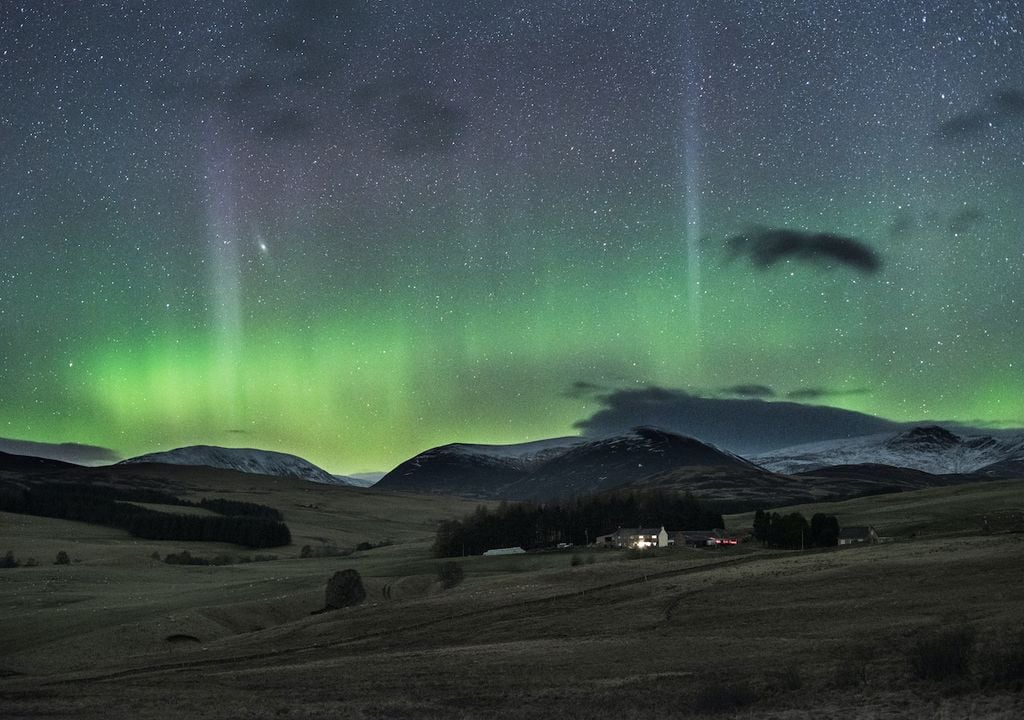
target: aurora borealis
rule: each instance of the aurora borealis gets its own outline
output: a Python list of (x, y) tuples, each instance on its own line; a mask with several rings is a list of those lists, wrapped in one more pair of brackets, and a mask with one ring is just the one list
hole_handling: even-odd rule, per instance
[[(98, 445), (126, 456), (200, 442), (296, 453), (334, 472), (385, 470), (427, 447), (448, 442), (516, 442), (571, 433), (602, 406), (604, 391), (642, 387), (674, 388), (701, 395), (801, 399), (903, 421), (932, 419), (1001, 426), (1024, 424), (1024, 202), (1024, 20), (1017, 2), (722, 2), (412, 1), (3, 2), (0, 21), (0, 437)], [(736, 237), (795, 240), (796, 244), (735, 252)]]

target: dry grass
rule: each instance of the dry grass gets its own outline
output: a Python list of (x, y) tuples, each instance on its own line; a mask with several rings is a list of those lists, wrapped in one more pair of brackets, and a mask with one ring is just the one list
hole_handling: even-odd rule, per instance
[[(466, 580), (443, 592), (436, 578), (439, 561), (428, 557), (427, 517), (460, 510), (459, 502), (313, 488), (315, 508), (294, 512), (303, 536), (275, 562), (217, 567), (165, 566), (147, 556), (185, 549), (205, 557), (239, 548), (136, 541), (117, 531), (46, 519), (0, 515), (0, 548), (47, 558), (63, 547), (83, 563), (0, 571), (0, 605), (4, 636), (0, 659), (0, 695), (5, 717), (52, 715), (110, 720), (174, 716), (274, 718), (453, 718), (734, 717), (788, 720), (849, 715), (862, 718), (1019, 717), (1024, 710), (1016, 679), (988, 676), (982, 662), (990, 647), (1019, 660), (1020, 647), (999, 640), (1024, 623), (1024, 537), (1017, 535), (926, 537), (915, 541), (812, 554), (680, 550), (634, 561), (616, 552), (595, 552), (596, 563), (571, 567), (571, 553), (460, 560)], [(977, 649), (957, 695), (914, 675), (907, 651), (954, 612), (977, 631)], [(388, 533), (398, 544), (342, 558), (297, 558), (306, 537), (375, 539), (372, 529)], [(328, 576), (348, 566), (360, 571), (369, 599), (359, 606), (317, 616)], [(302, 504), (306, 494), (222, 487), (204, 493), (279, 506)], [(945, 512), (949, 503), (925, 497), (907, 512), (917, 518)], [(865, 517), (882, 514), (881, 498), (866, 498)], [(389, 506), (412, 514), (389, 522)], [(200, 642), (168, 642), (175, 635), (192, 636)]]

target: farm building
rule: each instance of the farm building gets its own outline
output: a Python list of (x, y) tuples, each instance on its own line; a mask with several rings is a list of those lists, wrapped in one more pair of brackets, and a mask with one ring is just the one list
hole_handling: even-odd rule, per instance
[(662, 525), (660, 529), (648, 528), (620, 528), (610, 534), (599, 536), (595, 539), (595, 544), (602, 547), (642, 549), (657, 547), (667, 547), (669, 543), (669, 534)]
[(870, 526), (852, 526), (840, 529), (838, 537), (838, 545), (842, 546), (847, 545), (864, 543), (873, 544), (878, 542), (878, 537), (874, 528)]
[(734, 545), (738, 544), (738, 540), (734, 537), (728, 534), (722, 529), (716, 529), (707, 531), (680, 531), (675, 533), (673, 538), (675, 546), (706, 547), (715, 547), (723, 545)]
[(525, 553), (525, 550), (521, 547), (515, 547), (497, 548), (488, 550), (483, 553), (484, 556), (495, 556), (519, 554)]

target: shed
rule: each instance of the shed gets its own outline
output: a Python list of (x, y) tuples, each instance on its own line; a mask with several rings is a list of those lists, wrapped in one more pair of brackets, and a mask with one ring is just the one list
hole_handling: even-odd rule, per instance
[(872, 526), (851, 526), (840, 529), (838, 537), (838, 545), (842, 546), (854, 544), (873, 544), (878, 542), (878, 536), (875, 530)]
[(522, 554), (526, 551), (521, 547), (517, 546), (515, 547), (497, 548), (488, 550), (483, 553), (484, 556), (494, 556), (507, 555)]

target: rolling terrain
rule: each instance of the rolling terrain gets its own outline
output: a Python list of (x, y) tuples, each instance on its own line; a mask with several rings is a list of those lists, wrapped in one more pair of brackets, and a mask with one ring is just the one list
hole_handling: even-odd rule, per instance
[[(429, 549), (436, 520), (469, 513), (477, 503), (435, 496), (394, 494), (233, 472), (139, 465), (90, 470), (93, 480), (174, 488), (189, 497), (216, 496), (277, 507), (293, 530), (293, 545), (269, 551), (278, 559), (204, 567), (169, 565), (152, 558), (187, 549), (195, 556), (246, 554), (236, 546), (137, 540), (116, 529), (0, 512), (0, 548), (41, 564), (0, 570), (0, 601), (5, 641), (0, 656), (0, 699), (5, 717), (160, 718), (169, 716), (280, 718), (494, 718), (717, 716), (759, 718), (860, 717), (1017, 717), (1023, 708), (1017, 685), (991, 681), (985, 658), (999, 654), (1024, 620), (1018, 599), (1024, 591), (1024, 487), (1019, 481), (984, 482), (869, 497), (799, 509), (835, 513), (843, 525), (872, 524), (893, 543), (804, 553), (765, 550), (748, 543), (729, 550), (672, 549), (649, 554), (584, 548), (509, 557), (460, 559), (466, 580), (443, 591)], [(919, 639), (955, 621), (974, 630), (980, 652), (953, 694), (911, 673), (906, 651)], [(317, 615), (328, 577), (348, 567), (362, 575), (369, 598), (359, 606)], [(386, 539), (392, 544), (340, 557), (302, 557), (302, 546), (347, 546)], [(733, 529), (750, 526), (741, 514), (725, 519)], [(73, 558), (69, 565), (51, 564), (62, 548)]]

